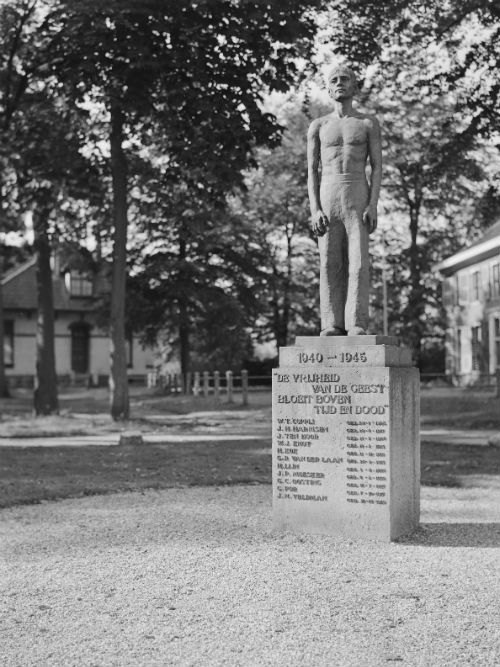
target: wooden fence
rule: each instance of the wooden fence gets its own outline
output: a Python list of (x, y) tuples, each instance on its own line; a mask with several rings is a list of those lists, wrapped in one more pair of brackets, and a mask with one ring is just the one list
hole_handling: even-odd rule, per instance
[(147, 387), (159, 387), (167, 394), (180, 394), (200, 396), (207, 398), (211, 396), (216, 399), (221, 399), (225, 396), (226, 402), (230, 403), (234, 401), (235, 392), (241, 392), (243, 405), (248, 405), (249, 381), (248, 371), (242, 370), (240, 375), (234, 375), (232, 371), (227, 371), (222, 375), (218, 370), (212, 373), (206, 372), (196, 372), (183, 374), (171, 374), (163, 375), (153, 372), (147, 374)]

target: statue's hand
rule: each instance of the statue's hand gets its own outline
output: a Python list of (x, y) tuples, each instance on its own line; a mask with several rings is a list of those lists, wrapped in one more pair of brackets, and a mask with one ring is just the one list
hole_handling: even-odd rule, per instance
[(376, 207), (372, 205), (368, 205), (365, 210), (362, 217), (363, 221), (367, 228), (369, 235), (376, 229), (377, 225), (377, 212)]
[(311, 216), (310, 227), (314, 235), (318, 237), (323, 236), (326, 232), (329, 224), (328, 219), (322, 210), (318, 210)]

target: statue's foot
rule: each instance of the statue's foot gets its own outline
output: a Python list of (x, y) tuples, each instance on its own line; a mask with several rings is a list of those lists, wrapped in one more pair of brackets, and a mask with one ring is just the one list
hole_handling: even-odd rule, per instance
[(367, 333), (365, 329), (361, 327), (352, 327), (348, 332), (350, 336), (365, 335)]
[(320, 333), (320, 336), (345, 336), (347, 335), (347, 331), (340, 327), (335, 327), (337, 326), (328, 328), (323, 329)]

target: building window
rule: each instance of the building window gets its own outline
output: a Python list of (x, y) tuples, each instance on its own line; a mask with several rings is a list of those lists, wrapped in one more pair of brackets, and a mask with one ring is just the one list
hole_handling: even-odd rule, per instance
[(74, 373), (83, 374), (88, 373), (89, 367), (89, 354), (90, 328), (88, 324), (83, 322), (79, 322), (71, 325), (71, 368)]
[(457, 295), (456, 282), (453, 276), (452, 278), (446, 278), (443, 282), (443, 305), (446, 307), (450, 307), (456, 305), (457, 301)]
[(93, 292), (93, 283), (91, 274), (72, 270), (65, 274), (65, 283), (68, 290), (72, 296), (81, 297), (92, 296)]
[(481, 356), (482, 358), (481, 349), (481, 326), (471, 327), (471, 334), (472, 356), (472, 371), (479, 371), (481, 368)]
[(494, 328), (495, 348), (496, 360), (495, 358), (496, 367), (500, 369), (500, 318), (494, 318)]
[(489, 293), (490, 298), (492, 298), (500, 296), (500, 263), (495, 264), (491, 265), (490, 270)]
[(463, 305), (467, 304), (469, 300), (468, 287), (468, 275), (464, 273), (458, 275), (458, 301), (459, 305)]
[(125, 341), (126, 351), (127, 367), (132, 369), (133, 365), (133, 336), (132, 334), (128, 334)]
[(481, 275), (479, 271), (474, 271), (472, 275), (472, 301), (476, 301), (480, 300), (481, 294), (481, 281), (480, 279)]
[(14, 320), (4, 320), (4, 363), (5, 367), (14, 367)]

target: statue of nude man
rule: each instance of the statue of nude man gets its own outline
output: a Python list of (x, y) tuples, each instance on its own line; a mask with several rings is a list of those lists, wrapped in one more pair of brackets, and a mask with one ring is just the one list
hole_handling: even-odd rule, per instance
[[(349, 67), (342, 65), (331, 70), (328, 76), (328, 91), (335, 104), (334, 112), (312, 121), (308, 133), (308, 189), (311, 212), (311, 229), (318, 238), (320, 258), (320, 287), (321, 335), (325, 336), (366, 334), (368, 327), (369, 269), (368, 235), (375, 230), (377, 223), (377, 204), (381, 185), (382, 165), (380, 128), (376, 116), (359, 113), (351, 104), (356, 90), (355, 76)], [(367, 181), (365, 170), (368, 157), (371, 167), (370, 186)]]

